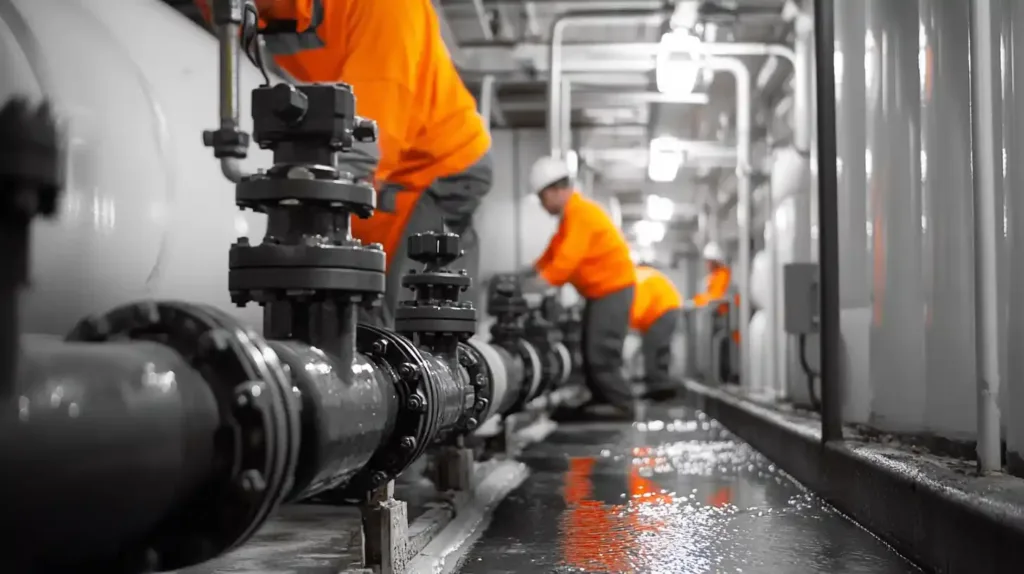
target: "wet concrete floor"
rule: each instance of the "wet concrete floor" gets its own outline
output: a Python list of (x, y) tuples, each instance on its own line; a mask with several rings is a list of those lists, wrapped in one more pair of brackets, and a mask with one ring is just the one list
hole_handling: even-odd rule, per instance
[(465, 557), (460, 571), (465, 574), (604, 572), (632, 572), (681, 574), (726, 573), (789, 574), (831, 573), (881, 574), (919, 572), (888, 546), (815, 498), (752, 448), (703, 415), (682, 407), (650, 407), (643, 423), (565, 423), (543, 443), (531, 447), (523, 457), (534, 473), (498, 507), (490, 524)]

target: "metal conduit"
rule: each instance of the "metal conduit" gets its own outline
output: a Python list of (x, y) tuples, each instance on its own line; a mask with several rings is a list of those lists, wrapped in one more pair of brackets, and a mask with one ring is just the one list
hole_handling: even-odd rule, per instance
[(836, 167), (836, 118), (834, 52), (834, 12), (832, 0), (815, 0), (814, 11), (815, 49), (817, 77), (817, 86), (819, 198), (820, 285), (821, 365), (821, 441), (842, 440), (842, 383), (839, 285), (838, 206), (838, 187)]

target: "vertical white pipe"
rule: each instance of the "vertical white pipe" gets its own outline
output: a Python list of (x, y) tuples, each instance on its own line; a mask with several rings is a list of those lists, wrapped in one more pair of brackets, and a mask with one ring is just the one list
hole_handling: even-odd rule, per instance
[(994, 114), (996, 78), (994, 70), (994, 38), (999, 37), (993, 29), (991, 0), (975, 0), (971, 5), (971, 61), (972, 117), (975, 207), (974, 211), (976, 271), (975, 275), (976, 297), (976, 340), (979, 369), (977, 386), (978, 398), (977, 456), (980, 472), (991, 472), (1001, 469), (1000, 448), (1000, 417), (998, 402), (1000, 382), (998, 326), (998, 282), (996, 234), (1002, 224), (996, 218), (995, 176), (1000, 166), (996, 159)]
[(494, 91), (495, 81), (495, 75), (489, 74), (482, 79), (480, 94), (480, 100), (478, 104), (479, 112), (483, 119), (486, 130), (490, 132), (492, 112), (492, 108), (495, 97)]
[(749, 325), (751, 310), (750, 277), (751, 255), (750, 251), (751, 229), (751, 190), (750, 186), (751, 158), (751, 83), (750, 72), (744, 63), (736, 58), (712, 58), (701, 62), (705, 68), (732, 74), (736, 82), (736, 110), (737, 122), (736, 133), (737, 157), (736, 174), (738, 182), (737, 218), (739, 242), (739, 258), (736, 275), (740, 294), (740, 330), (741, 382), (749, 390), (752, 378), (750, 354)]

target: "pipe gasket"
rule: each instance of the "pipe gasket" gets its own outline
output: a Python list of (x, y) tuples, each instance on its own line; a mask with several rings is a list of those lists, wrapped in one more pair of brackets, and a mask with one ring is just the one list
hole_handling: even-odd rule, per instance
[(140, 550), (153, 570), (175, 570), (211, 560), (247, 541), (281, 503), (289, 490), (297, 462), (300, 429), (297, 405), (289, 379), (273, 351), (257, 333), (215, 308), (187, 303), (146, 301), (120, 307), (103, 315), (81, 321), (67, 337), (71, 341), (99, 343), (114, 340), (143, 340), (161, 343), (180, 353), (206, 380), (217, 399), (222, 424), (214, 437), (223, 472), (210, 478), (206, 486), (174, 515), (165, 518), (146, 542), (150, 546)]

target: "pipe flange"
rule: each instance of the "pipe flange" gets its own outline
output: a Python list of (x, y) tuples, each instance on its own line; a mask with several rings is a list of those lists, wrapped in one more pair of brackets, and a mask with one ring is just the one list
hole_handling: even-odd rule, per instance
[(536, 396), (540, 388), (543, 375), (540, 357), (534, 346), (524, 339), (517, 339), (500, 345), (509, 352), (519, 357), (523, 365), (524, 373), (524, 383), (521, 388), (520, 393), (509, 412), (514, 413), (522, 410), (525, 405)]
[(388, 374), (394, 382), (399, 404), (399, 411), (391, 437), (376, 450), (368, 462), (348, 483), (342, 491), (327, 494), (321, 498), (329, 501), (359, 499), (369, 490), (381, 486), (399, 475), (414, 461), (421, 456), (437, 436), (443, 403), (437, 395), (437, 383), (431, 379), (433, 372), (423, 356), (409, 340), (389, 330), (361, 323), (357, 331), (356, 349)]
[(548, 341), (543, 341), (542, 343), (530, 341), (539, 355), (542, 377), (536, 396), (546, 393), (554, 389), (555, 384), (561, 375), (559, 357), (554, 345)]
[(305, 267), (314, 268), (339, 268), (384, 273), (386, 266), (384, 252), (380, 244), (360, 245), (354, 242), (348, 245), (317, 244), (313, 245), (294, 245), (265, 242), (255, 246), (249, 245), (248, 238), (243, 237), (231, 246), (229, 253), (229, 269), (264, 268), (270, 267), (279, 268)]
[(475, 347), (464, 342), (460, 342), (457, 349), (459, 363), (466, 371), (469, 378), (469, 382), (473, 389), (475, 398), (473, 406), (469, 411), (464, 413), (459, 423), (459, 427), (467, 431), (475, 430), (483, 421), (493, 398), (490, 381), (495, 380), (488, 366), (486, 359)]
[(81, 321), (68, 336), (68, 341), (99, 342), (123, 340), (152, 341), (168, 346), (182, 355), (204, 378), (216, 397), (222, 422), (214, 438), (222, 473), (177, 513), (162, 519), (153, 535), (140, 538), (159, 542), (138, 551), (157, 561), (159, 571), (174, 570), (213, 559), (250, 539), (291, 490), (300, 444), (299, 407), (293, 393), (290, 379), (276, 355), (259, 334), (217, 309), (203, 305), (166, 301), (147, 301), (120, 307), (106, 314)]
[(395, 313), (395, 330), (404, 334), (433, 333), (449, 333), (462, 336), (467, 339), (476, 333), (477, 321), (476, 311), (470, 302), (456, 302), (452, 301), (436, 302), (429, 302), (409, 300), (401, 302)]
[(556, 389), (565, 385), (571, 377), (573, 364), (572, 361), (572, 356), (567, 346), (563, 342), (559, 342), (554, 345), (554, 349), (558, 357), (560, 363), (559, 376), (555, 385)]
[(310, 167), (292, 166), (292, 170), (305, 170), (309, 172), (309, 179), (301, 177), (266, 177), (249, 179), (236, 185), (236, 203), (240, 208), (263, 212), (270, 206), (286, 205), (320, 205), (334, 209), (343, 209), (363, 218), (371, 216), (376, 203), (376, 192), (370, 184), (334, 179), (315, 179), (315, 174)]
[(247, 238), (241, 238), (230, 249), (228, 284), (232, 302), (239, 306), (244, 306), (253, 301), (261, 303), (301, 299), (343, 299), (371, 303), (381, 297), (385, 290), (385, 255), (378, 243), (367, 246), (352, 245), (309, 246), (303, 245), (263, 244), (249, 247)]

